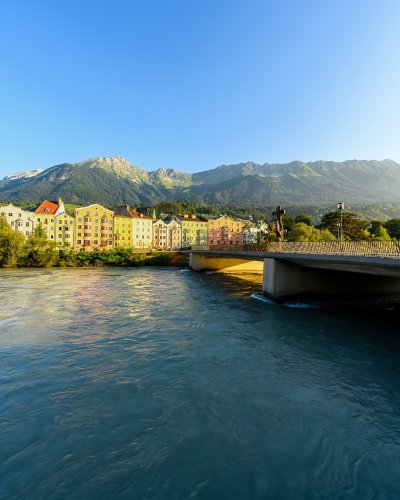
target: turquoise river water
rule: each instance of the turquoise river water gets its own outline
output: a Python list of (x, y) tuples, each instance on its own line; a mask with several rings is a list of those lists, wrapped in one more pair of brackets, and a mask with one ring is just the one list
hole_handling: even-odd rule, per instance
[(307, 307), (303, 304), (279, 305), (260, 299), (260, 278), (245, 279), (217, 274), (201, 274), (174, 268), (108, 268), (104, 269), (4, 270), (0, 271), (0, 498), (43, 499), (74, 499), (121, 498), (144, 499), (400, 499), (400, 315), (397, 308), (374, 308)]

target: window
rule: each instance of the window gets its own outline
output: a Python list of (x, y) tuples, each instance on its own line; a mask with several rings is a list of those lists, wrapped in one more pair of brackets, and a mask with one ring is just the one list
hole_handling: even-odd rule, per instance
[(14, 215), (11, 213), (9, 213), (8, 216), (11, 217)]

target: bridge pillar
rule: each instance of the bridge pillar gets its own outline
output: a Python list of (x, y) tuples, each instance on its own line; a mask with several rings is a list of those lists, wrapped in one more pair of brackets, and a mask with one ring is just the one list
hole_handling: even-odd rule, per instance
[(218, 271), (230, 273), (255, 273), (262, 274), (263, 270), (263, 262), (253, 260), (247, 261), (242, 259), (227, 257), (216, 257), (191, 253), (190, 252), (189, 267), (195, 271)]
[(400, 279), (396, 277), (385, 276), (320, 268), (303, 266), (277, 258), (264, 258), (263, 293), (274, 300), (280, 300), (307, 295), (344, 297), (343, 296), (380, 296), (400, 294)]

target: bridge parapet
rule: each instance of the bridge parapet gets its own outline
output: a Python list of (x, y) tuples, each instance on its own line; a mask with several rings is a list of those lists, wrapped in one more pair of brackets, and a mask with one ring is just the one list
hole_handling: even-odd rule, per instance
[(218, 246), (212, 246), (192, 247), (192, 250), (207, 250), (241, 252), (266, 252), (276, 254), (280, 253), (285, 254), (289, 254), (293, 253), (298, 254), (331, 255), (375, 257), (393, 258), (400, 259), (400, 241), (372, 241), (359, 241), (341, 242), (337, 241), (331, 242), (269, 242), (253, 244)]

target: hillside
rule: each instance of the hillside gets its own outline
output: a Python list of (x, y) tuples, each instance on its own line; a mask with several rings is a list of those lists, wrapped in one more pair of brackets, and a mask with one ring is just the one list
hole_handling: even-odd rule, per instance
[(222, 206), (266, 206), (278, 204), (287, 205), (308, 205), (334, 204), (342, 200), (350, 204), (400, 203), (400, 165), (390, 160), (376, 161), (349, 160), (341, 163), (320, 161), (307, 163), (297, 161), (286, 164), (256, 164), (251, 162), (231, 165), (223, 165), (214, 169), (193, 174), (189, 174), (171, 169), (160, 169), (149, 173), (121, 157), (103, 158), (96, 157), (74, 164), (64, 163), (30, 175), (28, 171), (21, 176), (9, 176), (0, 181), (0, 201), (21, 199), (30, 202), (38, 202), (45, 198), (56, 198), (60, 196), (69, 203), (84, 204), (98, 202), (108, 206), (126, 203), (133, 205), (140, 203), (152, 204), (165, 200), (185, 199)]

